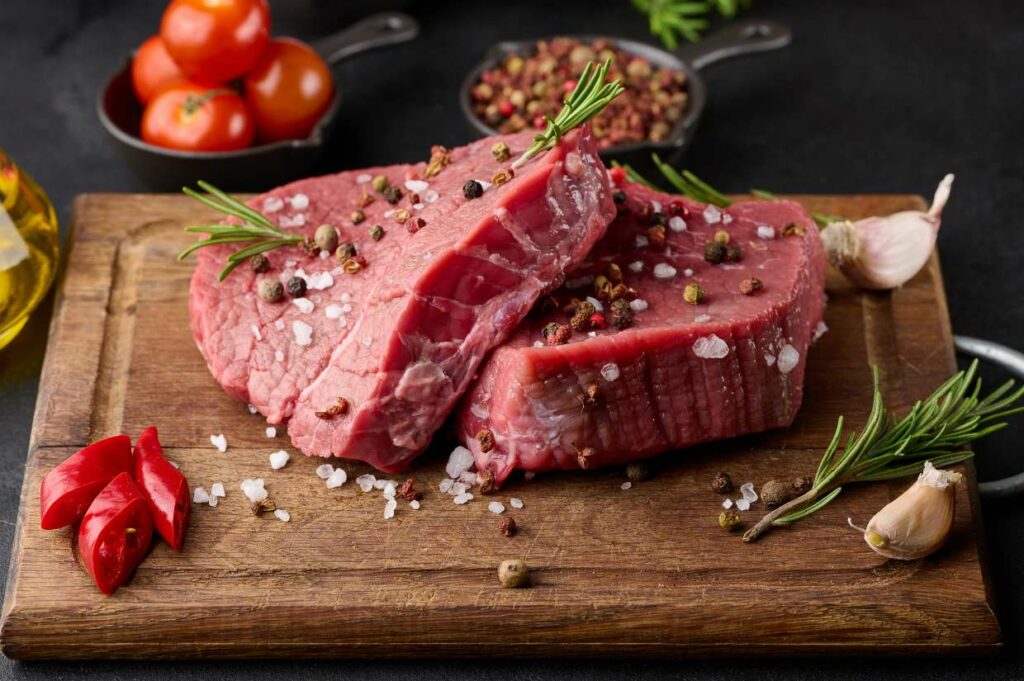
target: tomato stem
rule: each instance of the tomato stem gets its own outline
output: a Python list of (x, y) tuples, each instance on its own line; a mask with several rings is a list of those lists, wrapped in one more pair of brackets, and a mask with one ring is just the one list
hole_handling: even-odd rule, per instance
[(207, 91), (200, 95), (190, 94), (186, 96), (181, 105), (185, 114), (190, 115), (194, 114), (207, 102), (217, 96), (228, 94), (234, 94), (233, 90), (222, 89), (212, 89)]

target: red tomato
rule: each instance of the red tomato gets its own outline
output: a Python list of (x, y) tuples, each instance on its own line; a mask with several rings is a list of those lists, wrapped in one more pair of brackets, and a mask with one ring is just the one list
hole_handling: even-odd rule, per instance
[(172, 86), (159, 92), (148, 104), (143, 114), (141, 126), (141, 136), (144, 141), (158, 146), (187, 151), (222, 151), (242, 149), (251, 145), (254, 135), (254, 127), (252, 117), (242, 97), (230, 90), (221, 88), (212, 88), (194, 83), (186, 83)]
[(148, 503), (156, 531), (174, 550), (181, 551), (189, 520), (191, 505), (187, 479), (164, 457), (155, 426), (143, 431), (136, 441), (134, 453), (135, 469), (135, 479)]
[(245, 96), (255, 119), (258, 135), (262, 141), (305, 138), (330, 105), (334, 94), (333, 82), (328, 66), (311, 47), (295, 39), (279, 38), (271, 41), (262, 58), (244, 78)]
[(153, 522), (148, 505), (130, 474), (126, 472), (115, 477), (96, 497), (83, 518), (78, 535), (78, 546), (84, 565), (98, 587), (105, 594), (111, 594), (127, 580), (146, 554), (152, 540)]
[(125, 435), (117, 435), (89, 445), (67, 459), (48, 473), (42, 483), (40, 492), (41, 512), (41, 527), (45, 530), (56, 529), (70, 525), (79, 520), (97, 495), (119, 473), (132, 471), (131, 439)]
[(187, 78), (170, 56), (167, 51), (159, 35), (148, 38), (136, 51), (132, 61), (131, 72), (133, 88), (141, 104), (145, 105), (157, 91), (171, 84), (186, 81)]
[(205, 82), (226, 82), (241, 76), (251, 69), (266, 48), (270, 34), (270, 11), (266, 0), (171, 0), (162, 17), (160, 32), (168, 51), (187, 76)]

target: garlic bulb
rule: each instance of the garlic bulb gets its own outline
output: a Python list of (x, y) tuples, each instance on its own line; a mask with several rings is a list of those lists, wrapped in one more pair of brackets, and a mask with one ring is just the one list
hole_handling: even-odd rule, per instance
[(851, 222), (847, 220), (828, 224), (820, 233), (829, 262), (854, 283), (863, 288), (881, 290), (901, 286), (915, 276), (927, 262), (936, 241), (942, 211), (949, 197), (954, 175), (947, 174), (936, 190), (931, 207), (927, 212), (905, 211), (882, 217), (871, 217)]
[(942, 546), (952, 526), (954, 516), (956, 487), (963, 480), (959, 472), (935, 469), (930, 462), (926, 462), (923, 470), (913, 485), (874, 516), (863, 531), (865, 542), (876, 552), (889, 558), (904, 560), (914, 560), (929, 555)]

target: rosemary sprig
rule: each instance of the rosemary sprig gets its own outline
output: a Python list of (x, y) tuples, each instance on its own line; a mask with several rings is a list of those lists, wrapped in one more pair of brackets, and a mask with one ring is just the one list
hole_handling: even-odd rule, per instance
[(198, 185), (205, 193), (198, 192), (188, 187), (183, 188), (184, 193), (214, 210), (239, 219), (241, 224), (211, 224), (185, 227), (187, 232), (210, 234), (207, 238), (197, 241), (183, 251), (178, 257), (180, 261), (199, 248), (219, 244), (242, 243), (250, 244), (228, 256), (227, 264), (217, 278), (221, 282), (236, 268), (250, 258), (282, 246), (303, 244), (306, 238), (302, 235), (283, 231), (262, 214), (210, 184), (199, 180)]
[(572, 93), (565, 99), (563, 107), (556, 117), (546, 116), (547, 127), (544, 132), (534, 137), (533, 144), (511, 165), (514, 170), (537, 154), (553, 147), (566, 133), (588, 121), (602, 111), (606, 105), (625, 90), (618, 78), (611, 83), (605, 82), (612, 62), (609, 58), (601, 66), (595, 67), (594, 62), (589, 62), (582, 73)]
[(766, 515), (743, 536), (745, 542), (754, 541), (772, 527), (789, 525), (820, 510), (834, 500), (848, 484), (895, 479), (919, 474), (927, 460), (939, 468), (962, 462), (974, 456), (965, 446), (1006, 426), (1004, 418), (1024, 411), (1024, 406), (1015, 406), (1024, 395), (1024, 386), (1014, 390), (1014, 381), (1008, 381), (984, 398), (980, 398), (981, 380), (976, 378), (978, 361), (974, 360), (967, 370), (958, 372), (923, 400), (918, 401), (902, 419), (886, 411), (878, 382), (878, 372), (875, 368), (872, 407), (866, 423), (860, 433), (851, 433), (840, 452), (844, 420), (840, 417), (833, 437), (820, 462), (810, 490)]
[(650, 33), (660, 38), (667, 48), (673, 50), (678, 48), (678, 38), (681, 37), (692, 43), (700, 42), (703, 31), (709, 27), (709, 21), (705, 16), (715, 9), (723, 18), (732, 20), (741, 8), (749, 8), (751, 0), (709, 0), (701, 1), (679, 0), (632, 0), (633, 7), (648, 17)]

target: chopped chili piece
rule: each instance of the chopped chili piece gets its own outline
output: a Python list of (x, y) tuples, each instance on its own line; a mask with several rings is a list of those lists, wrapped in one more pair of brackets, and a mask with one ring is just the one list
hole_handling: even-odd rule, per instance
[(190, 517), (191, 505), (188, 482), (184, 475), (165, 458), (155, 427), (148, 427), (137, 439), (134, 450), (135, 468), (135, 479), (150, 508), (156, 531), (173, 550), (179, 552), (182, 548)]
[(133, 470), (131, 439), (125, 435), (117, 435), (94, 443), (74, 454), (50, 471), (43, 480), (40, 491), (41, 515), (41, 528), (45, 530), (56, 529), (70, 525), (81, 519), (97, 495), (119, 474)]
[(107, 484), (94, 499), (85, 514), (78, 531), (78, 541), (79, 553), (86, 569), (103, 594), (111, 594), (127, 581), (150, 547), (153, 530), (153, 521), (150, 509), (140, 489), (128, 472), (122, 472)]

